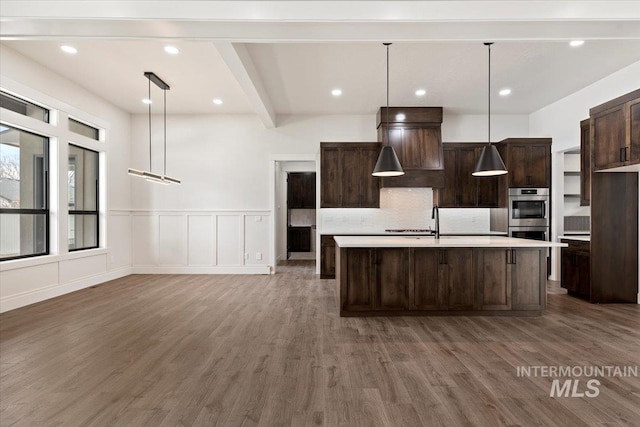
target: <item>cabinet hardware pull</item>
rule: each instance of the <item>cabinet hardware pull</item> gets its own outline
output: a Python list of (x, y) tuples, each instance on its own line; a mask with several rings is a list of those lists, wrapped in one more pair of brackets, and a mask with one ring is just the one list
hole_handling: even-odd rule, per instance
[(517, 263), (516, 250), (514, 249), (512, 249), (512, 264), (516, 264)]
[(630, 159), (628, 154), (629, 150), (630, 147), (625, 147), (625, 161), (629, 161)]
[(619, 158), (620, 162), (624, 162), (625, 160), (626, 152), (625, 154), (626, 148), (627, 147), (621, 147), (620, 149)]
[(511, 264), (511, 258), (510, 260), (511, 250), (507, 249), (506, 252), (506, 262), (507, 264)]

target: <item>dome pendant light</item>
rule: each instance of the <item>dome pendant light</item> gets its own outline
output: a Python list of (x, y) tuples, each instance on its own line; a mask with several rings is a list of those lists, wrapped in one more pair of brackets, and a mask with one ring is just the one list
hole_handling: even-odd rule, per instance
[(491, 176), (502, 175), (508, 173), (501, 157), (495, 146), (491, 144), (491, 48), (492, 42), (488, 42), (483, 44), (488, 47), (488, 132), (488, 144), (483, 148), (472, 175), (475, 176)]
[[(388, 146), (383, 146), (380, 153), (372, 174), (373, 176), (384, 177), (391, 177), (405, 175), (402, 167), (393, 147), (386, 145)], [(387, 141), (390, 142), (389, 133), (389, 46), (392, 43), (383, 43), (386, 47), (387, 69), (386, 80), (387, 84), (386, 93), (386, 107)]]

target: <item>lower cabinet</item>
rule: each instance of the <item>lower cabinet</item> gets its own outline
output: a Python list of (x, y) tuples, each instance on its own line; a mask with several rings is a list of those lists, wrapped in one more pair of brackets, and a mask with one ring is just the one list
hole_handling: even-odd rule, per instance
[(568, 242), (569, 246), (561, 249), (561, 286), (566, 289), (571, 295), (578, 296), (590, 299), (590, 246), (589, 242), (584, 242), (566, 239), (562, 239), (563, 244)]
[(540, 311), (546, 306), (546, 249), (534, 248), (446, 248), (342, 248), (338, 255), (338, 286), (341, 314), (360, 312), (386, 312), (398, 314), (416, 312), (459, 312)]
[(287, 249), (288, 252), (311, 252), (311, 234), (312, 230), (310, 226), (290, 226), (286, 229), (288, 230)]
[(334, 237), (333, 235), (321, 235), (321, 242), (320, 265), (320, 279), (334, 279), (336, 276), (336, 247)]

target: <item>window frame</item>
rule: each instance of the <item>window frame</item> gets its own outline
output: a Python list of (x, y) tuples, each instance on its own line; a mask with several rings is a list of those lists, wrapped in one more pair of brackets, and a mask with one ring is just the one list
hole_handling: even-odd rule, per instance
[(43, 190), (44, 188), (44, 208), (40, 209), (18, 208), (0, 208), (0, 214), (31, 215), (35, 217), (38, 215), (45, 215), (45, 231), (44, 235), (45, 243), (45, 251), (31, 254), (0, 258), (0, 262), (44, 256), (50, 255), (50, 176), (50, 137), (17, 127), (4, 122), (0, 122), (1, 125), (6, 127), (33, 135), (38, 137), (44, 139), (43, 155), (44, 177)]
[[(96, 219), (95, 246), (89, 246), (77, 248), (71, 248), (67, 239), (67, 246), (68, 252), (76, 252), (80, 251), (100, 248), (100, 170), (100, 152), (69, 142), (67, 146), (88, 151), (96, 154), (96, 180), (95, 189), (96, 193), (95, 198), (96, 201), (95, 206), (95, 210), (73, 210), (69, 209), (67, 199), (67, 212), (68, 216), (67, 227), (69, 227), (72, 215), (74, 218), (88, 216), (95, 216)], [(69, 170), (69, 163), (67, 163), (67, 175)]]

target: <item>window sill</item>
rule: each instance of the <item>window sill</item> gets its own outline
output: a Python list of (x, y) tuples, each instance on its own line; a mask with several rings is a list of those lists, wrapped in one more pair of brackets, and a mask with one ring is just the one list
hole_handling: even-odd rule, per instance
[(31, 267), (40, 265), (44, 265), (58, 262), (102, 255), (109, 253), (109, 250), (105, 248), (97, 248), (95, 249), (90, 249), (71, 252), (61, 255), (46, 255), (0, 262), (0, 272)]

